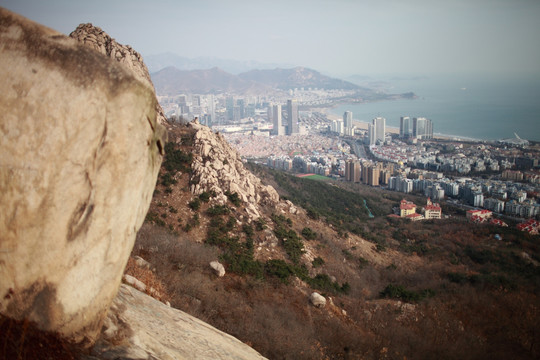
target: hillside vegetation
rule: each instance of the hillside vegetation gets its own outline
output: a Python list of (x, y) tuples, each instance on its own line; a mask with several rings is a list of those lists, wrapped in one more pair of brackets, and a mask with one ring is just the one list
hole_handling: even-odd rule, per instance
[[(261, 218), (250, 223), (243, 202), (233, 193), (227, 193), (227, 203), (217, 203), (210, 192), (193, 196), (188, 188), (197, 180), (190, 177), (190, 165), (194, 132), (190, 127), (175, 126), (171, 132), (166, 157), (146, 221), (138, 235), (132, 256), (140, 256), (150, 262), (152, 269), (138, 276), (143, 283), (146, 277), (160, 286), (161, 296), (173, 306), (189, 313), (238, 338), (270, 359), (350, 359), (363, 358), (466, 359), (481, 358), (504, 359), (532, 359), (540, 356), (538, 337), (540, 274), (539, 268), (540, 256), (538, 238), (507, 229), (484, 225), (471, 225), (461, 217), (415, 223), (386, 217), (402, 196), (356, 185), (297, 178), (262, 167), (250, 166), (251, 171), (265, 183), (274, 186), (284, 200), (272, 208), (261, 206)], [(328, 299), (326, 307), (318, 308), (309, 304), (309, 296), (315, 290)], [(214, 259), (224, 263), (227, 272), (224, 277), (216, 277), (209, 265)], [(407, 197), (420, 206), (425, 199)], [(501, 234), (503, 241), (495, 241), (494, 234)], [(366, 205), (376, 217), (369, 217)]]

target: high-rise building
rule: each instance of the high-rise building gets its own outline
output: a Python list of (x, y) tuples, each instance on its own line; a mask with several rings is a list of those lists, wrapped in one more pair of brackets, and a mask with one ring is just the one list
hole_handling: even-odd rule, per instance
[(379, 186), (380, 170), (379, 168), (373, 166), (368, 168), (368, 182), (367, 180), (368, 185), (375, 186)]
[(412, 123), (410, 117), (406, 116), (404, 117), (400, 117), (400, 138), (407, 138), (411, 136), (412, 136), (413, 131), (412, 127)]
[(352, 112), (350, 111), (345, 111), (343, 115), (343, 120), (345, 129), (352, 129), (353, 127), (353, 121)]
[(285, 131), (284, 127), (282, 124), (282, 113), (281, 106), (282, 105), (278, 104), (277, 105), (273, 105), (272, 113), (273, 119), (273, 131), (274, 135), (284, 135)]
[(273, 113), (273, 105), (271, 102), (267, 107), (267, 118), (268, 122), (272, 122), (272, 124), (274, 120)]
[(296, 99), (289, 99), (287, 102), (287, 112), (288, 118), (287, 135), (295, 134), (299, 133), (298, 114), (298, 104)]
[(413, 118), (413, 136), (419, 139), (432, 139), (433, 137), (433, 129), (431, 120), (423, 117), (421, 117), (415, 118), (417, 117)]
[(215, 95), (211, 94), (208, 99), (208, 105), (207, 105), (211, 123), (215, 122), (216, 118), (215, 117), (215, 103), (214, 96)]
[(372, 124), (369, 124), (372, 126), (368, 126), (369, 140), (369, 144), (372, 145), (378, 143), (376, 142), (383, 143), (384, 143), (385, 139), (385, 118), (381, 117), (377, 117), (372, 120)]
[(368, 138), (368, 144), (370, 145), (374, 145), (376, 144), (375, 127), (373, 124), (369, 123), (368, 126), (368, 132), (367, 130)]
[(236, 100), (234, 97), (230, 96), (231, 97), (227, 97), (226, 102), (227, 116), (228, 120), (233, 120), (234, 118), (234, 108), (236, 105)]
[(343, 134), (344, 132), (343, 121), (339, 120), (334, 120), (331, 125), (330, 127), (332, 132), (340, 134)]
[(345, 178), (348, 182), (349, 181), (357, 183), (360, 182), (361, 166), (359, 162), (357, 161), (353, 161), (349, 160), (346, 164), (345, 171)]

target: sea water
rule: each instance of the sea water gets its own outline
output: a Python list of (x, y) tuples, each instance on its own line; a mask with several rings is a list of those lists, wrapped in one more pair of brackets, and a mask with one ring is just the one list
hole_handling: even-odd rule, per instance
[(332, 109), (332, 113), (341, 116), (347, 110), (352, 111), (354, 120), (370, 122), (374, 117), (381, 116), (385, 118), (387, 126), (399, 127), (400, 116), (425, 117), (432, 120), (434, 133), (486, 140), (494, 140), (514, 137), (514, 132), (524, 139), (540, 141), (540, 76), (493, 76), (437, 75), (439, 76), (391, 77), (384, 80), (387, 86), (384, 90), (388, 93), (414, 92), (418, 98), (410, 100), (406, 99), (373, 102), (351, 105), (342, 105)]

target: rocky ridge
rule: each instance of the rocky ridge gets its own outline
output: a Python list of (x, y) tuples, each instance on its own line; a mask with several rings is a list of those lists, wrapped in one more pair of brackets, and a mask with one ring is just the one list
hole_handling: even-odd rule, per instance
[(214, 193), (216, 201), (222, 204), (227, 202), (226, 192), (238, 194), (239, 199), (245, 203), (245, 209), (251, 221), (261, 217), (260, 205), (273, 207), (279, 203), (279, 196), (273, 187), (261, 184), (261, 180), (244, 168), (241, 158), (237, 151), (233, 149), (221, 135), (213, 133), (211, 129), (196, 122), (191, 122), (190, 126), (196, 130), (194, 137), (194, 157), (192, 165), (191, 186), (190, 190), (195, 196), (205, 192)]
[[(155, 94), (155, 89), (148, 70), (140, 54), (128, 45), (123, 45), (119, 43), (100, 28), (88, 23), (86, 24), (80, 24), (69, 36), (77, 41), (81, 44), (93, 49), (101, 53), (118, 62), (128, 69), (141, 81), (145, 83), (152, 88)], [(158, 123), (162, 124), (166, 124), (166, 118), (162, 109), (156, 100), (156, 110)]]

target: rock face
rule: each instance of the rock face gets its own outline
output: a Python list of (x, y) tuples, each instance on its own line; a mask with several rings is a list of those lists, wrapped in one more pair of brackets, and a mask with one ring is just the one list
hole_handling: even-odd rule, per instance
[(244, 168), (240, 155), (227, 142), (221, 135), (213, 133), (208, 127), (193, 122), (189, 125), (196, 129), (194, 144), (194, 159), (192, 165), (191, 192), (196, 195), (206, 192), (216, 192), (218, 201), (225, 203), (227, 199), (225, 192), (237, 193), (239, 197), (243, 202), (250, 219), (256, 219), (260, 217), (259, 205), (266, 205), (275, 206), (279, 201), (279, 195), (273, 187), (262, 185), (260, 179)]
[(197, 359), (201, 360), (228, 359), (265, 359), (259, 353), (237, 339), (181, 311), (167, 306), (127, 285), (122, 285), (105, 321), (103, 336), (92, 350), (92, 354), (86, 359), (155, 359), (166, 360)]
[(41, 329), (56, 331), (77, 341), (85, 339), (92, 342), (116, 293), (137, 232), (143, 221), (149, 206), (162, 158), (165, 130), (156, 121), (156, 102), (152, 87), (140, 80), (118, 63), (64, 35), (0, 8), (0, 199), (0, 313), (9, 317), (34, 321)]
[[(149, 72), (143, 61), (142, 56), (128, 45), (122, 45), (117, 42), (101, 29), (90, 24), (80, 24), (69, 36), (75, 39), (80, 43), (93, 49), (117, 61), (134, 73), (137, 78), (149, 86), (155, 91)], [(162, 109), (158, 102), (156, 101), (157, 122), (161, 124), (165, 124), (166, 118)]]

